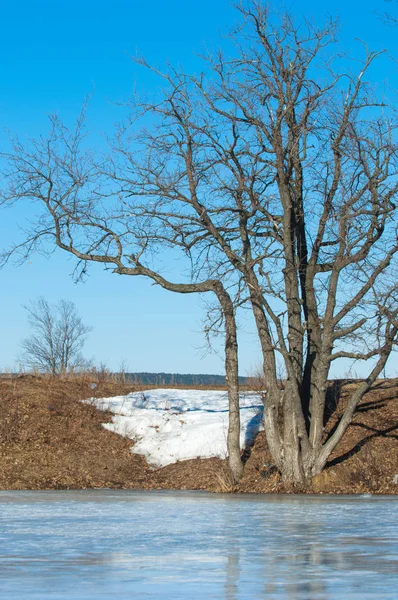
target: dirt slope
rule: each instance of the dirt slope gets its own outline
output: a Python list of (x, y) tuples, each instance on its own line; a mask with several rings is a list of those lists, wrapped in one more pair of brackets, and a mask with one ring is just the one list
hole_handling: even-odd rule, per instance
[[(90, 379), (71, 380), (51, 379), (27, 376), (0, 380), (0, 489), (58, 489), (99, 487), (161, 489), (205, 489), (211, 491), (273, 492), (296, 491), (323, 493), (398, 493), (398, 486), (391, 483), (398, 470), (398, 380), (379, 381), (362, 402), (344, 439), (333, 455), (327, 469), (315, 479), (311, 488), (303, 490), (286, 489), (271, 464), (263, 432), (259, 434), (253, 447), (247, 452), (244, 478), (238, 488), (232, 487), (224, 460), (214, 459), (186, 461), (157, 470), (149, 468), (143, 458), (130, 452), (131, 442), (104, 429), (101, 424), (112, 417), (78, 400), (95, 395), (101, 397), (127, 393), (134, 390), (130, 384), (101, 383), (92, 391)], [(342, 384), (338, 381), (334, 387), (334, 399), (331, 404), (331, 416), (327, 425), (327, 431), (333, 427), (344, 406), (346, 393), (355, 382)]]

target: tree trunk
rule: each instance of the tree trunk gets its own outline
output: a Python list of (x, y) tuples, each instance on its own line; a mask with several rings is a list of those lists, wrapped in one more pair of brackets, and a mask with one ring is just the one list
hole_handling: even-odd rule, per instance
[(296, 415), (293, 407), (293, 403), (288, 395), (286, 395), (283, 408), (284, 413), (283, 424), (283, 447), (282, 476), (284, 481), (288, 482), (301, 484), (305, 482), (306, 476), (304, 472), (302, 456), (302, 450), (297, 423)]
[(233, 479), (236, 482), (242, 478), (243, 472), (243, 466), (241, 458), (240, 437), (240, 417), (239, 394), (238, 363), (238, 347), (236, 333), (236, 326), (234, 314), (225, 313), (226, 330), (225, 351), (225, 359), (226, 381), (228, 391), (229, 411), (229, 421), (227, 443), (229, 465)]
[(238, 482), (242, 478), (243, 472), (243, 466), (241, 457), (240, 438), (240, 417), (239, 394), (238, 361), (238, 347), (236, 325), (234, 310), (232, 302), (228, 294), (221, 286), (216, 292), (219, 300), (221, 304), (225, 320), (225, 361), (226, 383), (228, 392), (229, 412), (229, 420), (227, 442), (228, 460), (231, 473), (234, 482)]
[(264, 424), (267, 443), (275, 465), (281, 474), (283, 481), (290, 484), (307, 485), (312, 481), (315, 453), (309, 442), (304, 419), (302, 413), (300, 398), (297, 394), (297, 390), (287, 382), (285, 389), (279, 396), (264, 398)]
[(230, 386), (227, 381), (228, 388), (229, 410), (229, 421), (227, 442), (228, 458), (229, 467), (233, 478), (234, 482), (238, 482), (242, 478), (243, 472), (243, 466), (241, 458), (240, 443), (240, 419), (239, 396), (239, 389), (230, 389), (235, 386)]

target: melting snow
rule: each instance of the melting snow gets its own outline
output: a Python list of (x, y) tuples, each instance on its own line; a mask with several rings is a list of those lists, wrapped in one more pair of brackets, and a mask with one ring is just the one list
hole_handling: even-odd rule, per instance
[[(131, 452), (144, 455), (148, 463), (158, 467), (188, 459), (216, 457), (225, 458), (227, 454), (228, 404), (227, 394), (223, 391), (211, 391), (164, 389), (158, 389), (133, 393), (126, 396), (121, 396), (91, 400), (99, 409), (111, 411), (114, 415), (111, 423), (104, 424), (105, 428), (136, 441)], [(241, 448), (246, 447), (262, 427), (263, 406), (259, 395), (254, 393), (240, 393), (241, 417)]]

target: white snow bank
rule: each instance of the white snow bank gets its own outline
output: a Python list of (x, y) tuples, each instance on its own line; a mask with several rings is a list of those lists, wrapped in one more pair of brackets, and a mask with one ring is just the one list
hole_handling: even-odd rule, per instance
[[(228, 402), (226, 391), (209, 391), (166, 389), (157, 389), (116, 397), (90, 400), (100, 409), (115, 413), (111, 423), (104, 424), (105, 428), (136, 441), (131, 452), (144, 455), (148, 463), (158, 467), (188, 459), (216, 457), (225, 458), (227, 454)], [(263, 406), (257, 393), (242, 393), (240, 397), (241, 415), (241, 448), (246, 447), (262, 427)]]

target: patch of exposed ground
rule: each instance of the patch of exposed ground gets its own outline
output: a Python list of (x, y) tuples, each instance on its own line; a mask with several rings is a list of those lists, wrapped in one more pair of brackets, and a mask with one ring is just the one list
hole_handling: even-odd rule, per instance
[[(246, 453), (245, 474), (238, 488), (231, 485), (225, 460), (213, 459), (185, 461), (156, 470), (149, 467), (143, 457), (130, 453), (132, 442), (104, 429), (101, 424), (111, 420), (111, 415), (79, 401), (91, 396), (106, 397), (128, 393), (137, 389), (137, 385), (109, 382), (99, 382), (96, 389), (92, 391), (90, 378), (70, 379), (54, 379), (27, 376), (16, 378), (0, 378), (0, 489), (136, 488), (149, 489), (200, 489), (212, 491), (269, 492), (303, 491), (313, 493), (398, 493), (398, 486), (391, 483), (398, 470), (398, 380), (379, 381), (361, 403), (348, 431), (330, 459), (327, 469), (315, 479), (311, 488), (300, 490), (287, 489), (272, 466), (263, 432), (258, 435), (253, 446)], [(326, 426), (325, 435), (334, 427), (343, 409), (349, 392), (356, 383), (336, 382), (331, 389), (330, 418)]]

